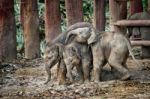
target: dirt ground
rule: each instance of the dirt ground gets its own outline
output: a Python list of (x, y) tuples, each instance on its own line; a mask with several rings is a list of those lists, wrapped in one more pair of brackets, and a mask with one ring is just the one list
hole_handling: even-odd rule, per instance
[[(130, 58), (129, 57), (127, 64), (129, 68), (132, 75), (132, 76), (131, 80), (127, 81), (120, 81), (115, 79), (109, 78), (110, 74), (111, 76), (113, 75), (109, 69), (106, 69), (104, 73), (103, 74), (103, 81), (96, 83), (93, 82), (87, 83), (82, 84), (76, 83), (69, 85), (58, 85), (56, 77), (56, 68), (53, 68), (52, 73), (53, 71), (53, 77), (52, 79), (47, 85), (43, 84), (45, 82), (46, 78), (47, 77), (45, 72), (43, 60), (42, 59), (30, 60), (26, 60), (24, 59), (15, 61), (11, 63), (2, 63), (0, 67), (0, 99), (150, 99), (150, 60), (146, 59), (142, 60), (138, 59), (139, 65), (141, 66), (137, 66), (134, 61)], [(104, 79), (106, 78), (104, 77), (108, 78), (110, 79)]]

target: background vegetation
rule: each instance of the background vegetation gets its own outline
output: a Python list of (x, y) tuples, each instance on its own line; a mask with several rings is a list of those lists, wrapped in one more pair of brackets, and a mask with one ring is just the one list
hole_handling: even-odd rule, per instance
[[(17, 48), (19, 49), (23, 47), (24, 43), (24, 39), (22, 27), (20, 21), (20, 0), (15, 0), (15, 3), (14, 8), (15, 12), (14, 15), (15, 13), (16, 24), (17, 28), (16, 26), (17, 33), (16, 38), (17, 36)], [(41, 50), (43, 53), (44, 45), (44, 5), (45, 7), (44, 2), (44, 0), (39, 0), (38, 3), (38, 9), (40, 21), (40, 25), (39, 28), (40, 32), (41, 46)], [(93, 1), (95, 0), (83, 0), (83, 9), (84, 17), (84, 21), (92, 22), (93, 16), (92, 18), (93, 14)], [(61, 18), (61, 25), (62, 31), (65, 31), (66, 29), (66, 15), (65, 4), (64, 0), (60, 0), (60, 4)], [(143, 0), (143, 6), (145, 12), (147, 9), (148, 4), (148, 0)], [(106, 8), (106, 13), (105, 13), (108, 20), (109, 14), (108, 2), (107, 1)], [(106, 26), (106, 30), (109, 30), (109, 28), (110, 27)]]

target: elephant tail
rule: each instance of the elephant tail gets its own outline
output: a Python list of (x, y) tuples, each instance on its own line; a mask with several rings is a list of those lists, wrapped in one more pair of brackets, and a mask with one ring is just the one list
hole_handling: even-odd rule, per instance
[(133, 55), (131, 44), (129, 40), (127, 39), (129, 38), (124, 37), (127, 44), (127, 45), (129, 52), (129, 53), (134, 61), (138, 67), (141, 67), (141, 65), (137, 60), (136, 58), (135, 60), (134, 53)]

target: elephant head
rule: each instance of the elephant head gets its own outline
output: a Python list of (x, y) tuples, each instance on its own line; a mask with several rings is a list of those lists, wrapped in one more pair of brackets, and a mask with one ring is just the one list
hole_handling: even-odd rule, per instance
[(74, 39), (78, 42), (82, 43), (86, 43), (91, 44), (97, 41), (97, 35), (95, 31), (97, 31), (92, 27), (85, 27), (81, 28), (78, 28), (69, 32), (67, 35), (66, 40), (65, 42), (68, 43), (72, 41)]
[(77, 48), (73, 46), (66, 46), (63, 53), (63, 57), (66, 64), (67, 65), (79, 65), (79, 63), (81, 59), (81, 57)]

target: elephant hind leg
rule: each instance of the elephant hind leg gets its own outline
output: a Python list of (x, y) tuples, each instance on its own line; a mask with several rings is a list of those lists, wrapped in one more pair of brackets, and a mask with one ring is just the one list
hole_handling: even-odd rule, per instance
[(84, 80), (85, 82), (89, 82), (90, 80), (90, 62), (83, 60), (82, 62), (82, 66), (83, 70)]
[(120, 55), (117, 54), (113, 52), (113, 53), (110, 54), (110, 58), (109, 58), (108, 62), (110, 65), (111, 66), (124, 75), (123, 76), (121, 79), (122, 80), (128, 80), (131, 76), (127, 67), (126, 69), (126, 66), (124, 66), (123, 62), (120, 56), (122, 55), (118, 56)]
[(45, 84), (47, 84), (51, 79), (51, 69), (57, 62), (57, 60), (53, 60), (53, 61), (48, 62), (50, 61), (45, 62), (45, 69), (48, 76), (46, 81)]
[(47, 64), (45, 64), (45, 68), (47, 75), (47, 79), (45, 83), (43, 84), (47, 84), (51, 79), (51, 70), (52, 66)]
[(111, 66), (124, 75), (123, 76), (121, 79), (122, 80), (128, 80), (131, 76), (128, 70), (129, 69), (127, 69), (121, 64), (114, 61), (109, 61), (110, 66)]
[(59, 66), (60, 64), (59, 68), (58, 75), (58, 83), (61, 84), (66, 84), (67, 83), (66, 80), (66, 75), (67, 71), (66, 66), (63, 59), (61, 59), (60, 62)]

